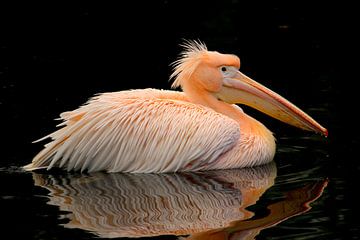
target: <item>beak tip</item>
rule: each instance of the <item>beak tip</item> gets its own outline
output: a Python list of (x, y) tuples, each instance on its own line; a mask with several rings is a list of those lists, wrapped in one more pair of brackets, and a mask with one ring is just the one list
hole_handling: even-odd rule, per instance
[(323, 135), (327, 138), (328, 136), (328, 130), (325, 128), (323, 128), (322, 131), (321, 131)]
[(326, 128), (324, 132), (325, 137), (328, 137), (328, 130)]

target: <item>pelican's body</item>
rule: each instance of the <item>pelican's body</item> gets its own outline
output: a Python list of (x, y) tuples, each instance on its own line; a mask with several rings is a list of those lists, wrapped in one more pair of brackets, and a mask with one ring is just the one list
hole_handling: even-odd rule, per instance
[(122, 172), (163, 172), (190, 171), (233, 168), (260, 165), (271, 161), (275, 153), (275, 141), (271, 132), (262, 124), (244, 113), (242, 109), (232, 103), (245, 103), (281, 120), (302, 128), (327, 134), (327, 130), (299, 109), (275, 93), (259, 84), (237, 71), (240, 66), (240, 61), (236, 56), (207, 51), (204, 45), (193, 42), (188, 44), (182, 58), (177, 61), (174, 74), (175, 80), (173, 87), (181, 86), (184, 92), (149, 89), (124, 91), (100, 94), (78, 109), (61, 114), (63, 128), (47, 136), (53, 138), (25, 169), (31, 169), (60, 167), (68, 170)]

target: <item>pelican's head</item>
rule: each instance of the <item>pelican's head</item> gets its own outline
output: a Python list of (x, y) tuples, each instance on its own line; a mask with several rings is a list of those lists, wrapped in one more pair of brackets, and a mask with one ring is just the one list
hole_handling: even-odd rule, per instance
[(199, 93), (213, 96), (222, 101), (232, 104), (238, 103), (247, 105), (256, 109), (272, 117), (289, 124), (305, 130), (314, 131), (323, 134), (327, 137), (328, 131), (307, 114), (278, 94), (251, 79), (239, 71), (240, 65), (240, 61), (237, 56), (229, 54), (223, 54), (213, 51), (208, 51), (204, 43), (193, 41), (188, 41), (183, 44), (185, 50), (181, 53), (181, 58), (174, 63), (175, 69), (171, 77), (176, 79), (171, 87), (180, 87), (186, 92), (195, 91)]

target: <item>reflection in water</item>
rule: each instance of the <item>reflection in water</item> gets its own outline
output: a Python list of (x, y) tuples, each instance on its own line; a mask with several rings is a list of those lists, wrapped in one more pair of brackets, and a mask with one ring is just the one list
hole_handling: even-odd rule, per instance
[(68, 175), (64, 176), (33, 173), (33, 177), (36, 185), (46, 188), (50, 191), (50, 199), (49, 204), (59, 206), (62, 211), (71, 212), (64, 217), (71, 219), (64, 227), (71, 228), (78, 228), (90, 231), (101, 237), (137, 237), (167, 235), (179, 235), (186, 236), (190, 239), (228, 239), (236, 236), (237, 239), (253, 239), (262, 229), (275, 225), (283, 220), (306, 211), (310, 208), (308, 203), (319, 197), (326, 182), (312, 184), (288, 193), (285, 199), (267, 206), (270, 212), (266, 217), (251, 219), (254, 214), (244, 208), (254, 204), (265, 191), (274, 184), (274, 180), (276, 176), (276, 167), (273, 163), (262, 167), (193, 173), (149, 174), (98, 173), (87, 175)]

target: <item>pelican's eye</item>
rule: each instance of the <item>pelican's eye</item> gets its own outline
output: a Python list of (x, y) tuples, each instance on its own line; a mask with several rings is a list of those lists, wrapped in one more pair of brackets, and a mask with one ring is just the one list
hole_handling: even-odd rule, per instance
[(234, 67), (230, 66), (220, 66), (219, 69), (223, 77), (231, 77), (229, 78), (233, 77), (236, 72), (236, 69)]

